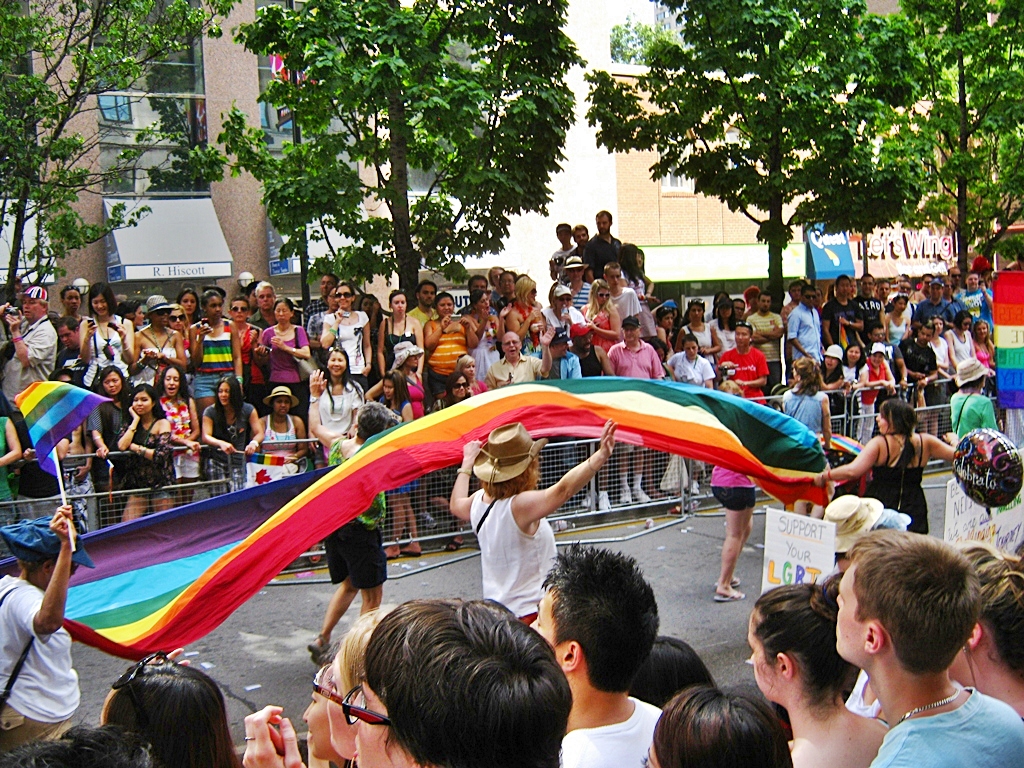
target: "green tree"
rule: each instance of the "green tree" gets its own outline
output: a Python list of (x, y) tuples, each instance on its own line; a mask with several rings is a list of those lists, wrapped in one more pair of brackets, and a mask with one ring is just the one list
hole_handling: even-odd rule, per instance
[(130, 213), (120, 204), (103, 224), (86, 224), (74, 207), (82, 192), (100, 190), (106, 182), (120, 177), (150, 147), (161, 140), (159, 128), (142, 133), (138, 143), (125, 149), (115, 168), (99, 170), (96, 163), (99, 137), (93, 126), (98, 94), (126, 89), (143, 78), (155, 62), (196, 42), (205, 32), (218, 33), (212, 12), (228, 13), (233, 0), (214, 0), (203, 7), (185, 0), (33, 0), (0, 2), (0, 168), (0, 236), (10, 248), (6, 289), (8, 298), (13, 297), (13, 282), (20, 264), (28, 263), (41, 280), (61, 272), (59, 260), (66, 252), (86, 246), (116, 228), (132, 224), (145, 211), (144, 207)]
[(667, 30), (637, 21), (631, 14), (623, 24), (613, 26), (610, 35), (610, 52), (612, 61), (618, 63), (644, 65), (648, 63), (648, 53), (653, 47), (656, 41), (664, 39), (671, 41), (675, 39), (675, 35)]
[(1024, 6), (1017, 0), (903, 0), (901, 7), (911, 23), (926, 63), (925, 87), (919, 121), (922, 134), (932, 144), (932, 150), (923, 156), (932, 182), (922, 208), (927, 218), (956, 232), (961, 268), (965, 270), (970, 246), (991, 259), (997, 251), (1019, 253), (1023, 244), (1006, 242), (1008, 227), (1024, 219), (1024, 48)]
[(499, 251), (512, 215), (547, 209), (550, 175), (559, 169), (565, 135), (573, 119), (573, 95), (563, 80), (570, 67), (581, 62), (564, 32), (566, 0), (448, 2), (383, 0), (313, 0), (294, 12), (275, 4), (262, 8), (254, 24), (243, 26), (238, 37), (253, 53), (281, 56), (286, 67), (302, 76), (275, 78), (261, 98), (291, 111), (302, 132), (302, 144), (287, 144), (279, 157), (268, 151), (261, 131), (247, 127), (245, 116), (236, 110), (229, 116), (220, 139), (234, 158), (234, 170), (246, 169), (262, 182), (268, 215), (281, 233), (289, 237), (281, 257), (301, 254), (304, 233), (327, 242), (331, 256), (314, 268), (362, 278), (398, 273), (403, 289), (415, 286), (421, 264), (454, 277), (464, 273), (459, 257)]
[(591, 73), (589, 120), (599, 126), (598, 141), (613, 151), (656, 150), (660, 159), (650, 168), (654, 179), (673, 173), (693, 178), (698, 193), (718, 198), (758, 225), (758, 240), (769, 245), (768, 281), (776, 303), (783, 297), (782, 252), (792, 239), (794, 225), (822, 223), (833, 229), (867, 230), (900, 218), (907, 205), (919, 201), (920, 172), (914, 158), (913, 138), (896, 107), (914, 104), (919, 63), (907, 52), (908, 24), (901, 18), (867, 16), (861, 0), (703, 0), (699, 3), (666, 3), (687, 17), (678, 42), (659, 40), (649, 53), (649, 71), (634, 81), (617, 81), (606, 72)]

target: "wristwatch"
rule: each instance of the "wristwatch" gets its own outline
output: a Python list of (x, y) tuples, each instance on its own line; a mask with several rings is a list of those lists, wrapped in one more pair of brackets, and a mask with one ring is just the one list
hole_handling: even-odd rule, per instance
[(319, 401), (319, 397), (313, 396), (312, 395), (309, 399), (309, 403), (311, 404), (315, 404)]

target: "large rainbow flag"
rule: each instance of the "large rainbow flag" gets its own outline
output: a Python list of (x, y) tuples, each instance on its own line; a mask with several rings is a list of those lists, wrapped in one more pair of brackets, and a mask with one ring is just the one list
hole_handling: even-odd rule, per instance
[(82, 423), (98, 405), (109, 400), (86, 390), (64, 382), (34, 382), (16, 397), (15, 404), (22, 413), (40, 465), (47, 472), (56, 475), (57, 471), (52, 454), (56, 445)]
[(826, 466), (818, 438), (799, 422), (774, 410), (740, 398), (682, 384), (605, 377), (518, 385), (489, 392), (379, 435), (344, 464), (321, 475), (303, 474), (83, 536), (97, 569), (80, 569), (71, 580), (65, 623), (75, 638), (120, 656), (137, 659), (152, 651), (183, 646), (208, 634), (305, 550), (365, 510), (375, 495), (460, 461), (464, 443), (484, 438), (497, 426), (520, 420), (534, 436), (598, 437), (606, 419), (617, 421), (619, 441), (691, 457), (742, 472), (785, 503), (803, 499), (825, 504), (824, 491), (813, 486), (813, 477)]

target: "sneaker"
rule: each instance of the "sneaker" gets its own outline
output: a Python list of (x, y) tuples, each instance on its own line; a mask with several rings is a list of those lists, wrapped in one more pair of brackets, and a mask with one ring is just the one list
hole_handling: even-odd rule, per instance
[(611, 509), (610, 499), (607, 491), (602, 491), (598, 493), (597, 502), (597, 507), (599, 511), (606, 511)]
[(691, 495), (695, 495), (695, 496), (700, 494), (700, 487), (698, 481), (694, 480), (691, 485), (690, 490)]
[(634, 487), (632, 490), (632, 495), (636, 502), (640, 504), (647, 504), (651, 502), (651, 498), (639, 487)]
[(633, 504), (633, 496), (631, 491), (628, 486), (626, 486), (621, 488), (619, 497), (619, 501), (621, 505), (629, 505)]

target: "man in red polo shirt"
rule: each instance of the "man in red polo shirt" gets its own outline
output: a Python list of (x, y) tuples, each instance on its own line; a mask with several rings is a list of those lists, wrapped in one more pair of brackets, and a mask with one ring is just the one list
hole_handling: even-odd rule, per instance
[(720, 373), (729, 378), (742, 387), (744, 397), (763, 403), (764, 401), (762, 388), (766, 385), (769, 371), (765, 356), (761, 351), (751, 346), (752, 328), (749, 323), (741, 321), (736, 324), (735, 335), (736, 348), (723, 353), (720, 357), (719, 366)]

